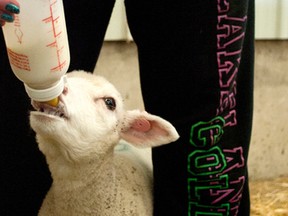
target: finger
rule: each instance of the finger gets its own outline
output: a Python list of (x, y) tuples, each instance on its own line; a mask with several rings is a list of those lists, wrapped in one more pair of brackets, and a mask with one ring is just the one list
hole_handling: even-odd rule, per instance
[(9, 3), (9, 5), (8, 3), (5, 7), (6, 11), (16, 14), (19, 14), (20, 13), (20, 9), (17, 5)]
[(4, 13), (0, 12), (0, 18), (2, 22), (13, 22), (14, 20), (14, 15), (12, 14)]
[(1, 27), (5, 25), (5, 22), (1, 20), (0, 21), (0, 25)]
[(18, 14), (20, 11), (20, 6), (18, 2), (14, 0), (0, 0), (0, 10), (4, 12), (8, 12)]

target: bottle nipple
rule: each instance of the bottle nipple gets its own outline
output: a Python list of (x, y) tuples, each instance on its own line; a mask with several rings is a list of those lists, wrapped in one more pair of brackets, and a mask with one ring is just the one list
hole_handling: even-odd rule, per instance
[(51, 106), (56, 107), (57, 107), (57, 106), (59, 102), (59, 98), (57, 97), (53, 99), (45, 102), (43, 102)]

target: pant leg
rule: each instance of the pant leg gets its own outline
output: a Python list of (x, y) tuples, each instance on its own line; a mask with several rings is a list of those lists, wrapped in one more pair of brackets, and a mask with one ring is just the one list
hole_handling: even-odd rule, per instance
[(46, 164), (45, 159), (38, 149), (36, 142), (35, 144), (34, 134), (29, 126), (28, 113), (30, 103), (27, 96), (23, 85), (15, 76), (11, 70), (7, 56), (2, 32), (0, 32), (0, 47), (1, 51), (0, 58), (0, 99), (1, 103), (0, 110), (0, 138), (1, 142), (0, 161), (0, 168), (1, 172), (0, 183), (0, 215), (8, 216), (15, 215), (36, 215), (43, 198), (51, 183), (51, 178)]
[(71, 62), (68, 71), (77, 70), (84, 70), (89, 72), (93, 72), (96, 63), (101, 49), (106, 31), (115, 2), (115, 0), (99, 0), (83, 1), (79, 1), (63, 0), (64, 5), (67, 29), (69, 42)]
[(249, 196), (247, 166), (247, 159), (251, 132), (253, 97), (254, 9), (254, 0), (231, 1), (227, 0), (212, 1), (208, 0), (182, 0), (178, 1), (166, 0), (126, 0), (126, 8), (129, 26), (133, 37), (138, 47), (141, 83), (145, 107), (147, 111), (161, 116), (172, 122), (181, 136), (179, 140), (171, 144), (153, 149), (154, 181), (154, 215), (206, 215), (210, 214), (225, 215), (249, 215)]
[[(34, 137), (35, 135), (30, 127), (28, 118), (30, 106), (30, 101), (26, 94), (23, 84), (16, 78), (11, 70), (7, 56), (2, 32), (0, 32), (0, 99), (1, 103), (0, 110), (0, 141), (1, 145), (0, 158), (1, 177), (0, 178), (0, 215), (6, 216), (23, 215), (36, 215), (47, 192), (51, 184), (51, 177), (44, 157), (39, 150)], [(101, 0), (89, 1), (84, 4), (80, 1), (72, 1), (68, 0), (64, 2), (71, 56), (71, 61), (70, 70), (79, 69), (83, 69), (89, 71), (93, 71), (103, 40), (106, 29), (113, 6), (114, 0)]]

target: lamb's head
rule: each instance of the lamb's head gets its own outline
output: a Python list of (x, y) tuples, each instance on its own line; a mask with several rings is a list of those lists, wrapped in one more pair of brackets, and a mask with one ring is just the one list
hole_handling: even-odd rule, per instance
[(43, 103), (31, 102), (36, 110), (31, 112), (30, 117), (30, 123), (36, 134), (40, 150), (47, 156), (51, 158), (60, 157), (66, 160), (74, 162), (96, 157), (113, 151), (114, 147), (118, 142), (122, 138), (131, 143), (142, 146), (155, 146), (168, 143), (176, 140), (178, 135), (174, 127), (168, 122), (160, 117), (136, 110), (130, 111), (125, 111), (123, 107), (123, 102), (121, 96), (114, 86), (102, 77), (97, 76), (83, 72), (78, 71), (67, 74), (67, 85), (60, 97), (59, 105), (55, 108)]

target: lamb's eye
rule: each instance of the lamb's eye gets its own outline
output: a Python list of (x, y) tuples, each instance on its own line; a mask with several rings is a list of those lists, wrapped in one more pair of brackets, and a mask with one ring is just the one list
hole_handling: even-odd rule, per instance
[(108, 109), (114, 111), (116, 108), (116, 103), (114, 99), (109, 97), (105, 98), (104, 97), (104, 101)]

